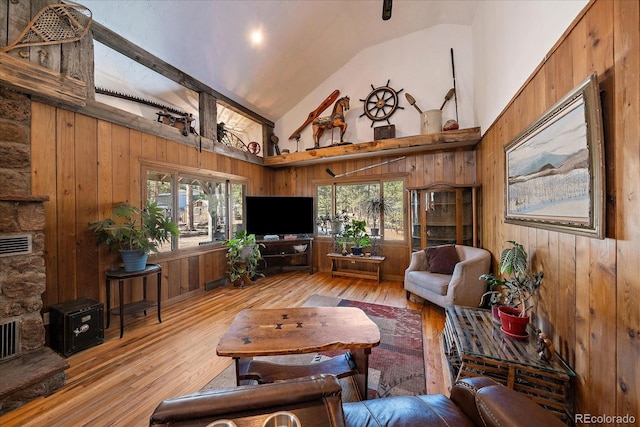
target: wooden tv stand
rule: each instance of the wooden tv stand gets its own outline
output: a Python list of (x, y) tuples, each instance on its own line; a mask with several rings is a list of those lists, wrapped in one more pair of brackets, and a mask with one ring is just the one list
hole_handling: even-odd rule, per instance
[[(265, 245), (259, 249), (264, 260), (260, 267), (266, 270), (274, 268), (279, 268), (281, 272), (286, 268), (307, 268), (310, 274), (314, 274), (313, 237), (305, 238), (270, 240), (258, 240), (258, 244)], [(308, 246), (304, 252), (296, 252), (293, 247), (297, 245), (306, 245)]]

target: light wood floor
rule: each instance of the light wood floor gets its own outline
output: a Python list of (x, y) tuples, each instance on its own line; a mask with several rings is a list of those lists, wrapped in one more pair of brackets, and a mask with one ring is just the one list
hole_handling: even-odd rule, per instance
[(379, 285), (369, 280), (341, 279), (331, 278), (328, 273), (310, 274), (299, 272), (272, 275), (243, 290), (226, 286), (162, 308), (163, 323), (158, 324), (154, 309), (147, 317), (126, 318), (124, 338), (120, 339), (117, 317), (112, 318), (111, 327), (106, 331), (104, 344), (83, 351), (68, 358), (71, 367), (67, 371), (67, 384), (49, 397), (37, 399), (1, 417), (0, 426), (146, 426), (151, 413), (163, 399), (196, 392), (232, 363), (230, 359), (218, 357), (215, 350), (219, 338), (240, 310), (251, 307), (273, 308), (302, 305), (312, 294), (317, 294), (367, 302), (422, 310), (427, 386), (428, 393), (446, 393), (441, 359), (441, 333), (444, 326), (444, 310), (428, 303), (422, 304), (407, 301), (400, 281), (384, 281)]

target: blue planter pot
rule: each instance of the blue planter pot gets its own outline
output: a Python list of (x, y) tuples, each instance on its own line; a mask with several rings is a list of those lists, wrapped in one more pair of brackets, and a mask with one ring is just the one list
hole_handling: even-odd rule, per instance
[(125, 272), (132, 272), (144, 270), (146, 266), (148, 254), (139, 250), (120, 250), (120, 254), (124, 265)]

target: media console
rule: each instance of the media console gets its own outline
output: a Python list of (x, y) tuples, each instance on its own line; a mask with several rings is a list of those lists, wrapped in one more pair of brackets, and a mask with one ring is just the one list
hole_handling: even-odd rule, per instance
[[(313, 238), (301, 238), (299, 237), (295, 239), (263, 240), (258, 240), (258, 244), (265, 245), (260, 247), (261, 254), (264, 261), (260, 263), (260, 268), (264, 270), (269, 270), (275, 268), (279, 268), (282, 272), (286, 268), (307, 268), (310, 274), (314, 274)], [(306, 245), (305, 250), (300, 252), (296, 251), (293, 246)]]

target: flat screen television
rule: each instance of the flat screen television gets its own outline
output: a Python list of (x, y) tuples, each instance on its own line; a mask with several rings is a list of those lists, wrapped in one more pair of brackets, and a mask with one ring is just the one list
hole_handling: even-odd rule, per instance
[(246, 231), (257, 236), (294, 234), (298, 235), (303, 234), (313, 234), (315, 230), (314, 209), (313, 197), (259, 196), (246, 196)]

